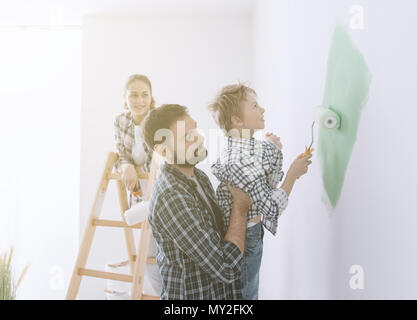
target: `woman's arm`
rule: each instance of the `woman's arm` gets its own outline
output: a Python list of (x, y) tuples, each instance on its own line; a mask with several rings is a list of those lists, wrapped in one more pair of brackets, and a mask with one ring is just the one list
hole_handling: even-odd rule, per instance
[(122, 174), (122, 180), (128, 190), (132, 191), (138, 181), (137, 176), (130, 149), (126, 144), (125, 134), (123, 134), (124, 128), (123, 124), (121, 122), (123, 115), (124, 114), (117, 116), (114, 122), (114, 132), (116, 147), (117, 153), (118, 151), (119, 158), (115, 165), (116, 170)]
[(121, 117), (123, 117), (123, 115), (118, 115), (120, 116), (117, 116), (114, 122), (114, 133), (116, 150), (119, 156), (119, 158), (115, 166), (117, 170), (124, 164), (129, 164), (134, 165), (133, 160), (131, 154), (129, 154), (129, 149), (124, 138), (124, 135), (122, 134), (123, 130), (123, 126), (121, 122)]

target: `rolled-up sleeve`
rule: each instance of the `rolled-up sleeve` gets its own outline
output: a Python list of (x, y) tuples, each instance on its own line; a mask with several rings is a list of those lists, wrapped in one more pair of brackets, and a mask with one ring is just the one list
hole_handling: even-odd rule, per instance
[(233, 243), (224, 241), (214, 226), (203, 219), (201, 208), (197, 207), (194, 199), (190, 195), (179, 194), (175, 192), (166, 192), (163, 197), (159, 197), (152, 214), (152, 222), (155, 226), (154, 230), (159, 233), (161, 237), (168, 238), (197, 265), (213, 278), (225, 283), (231, 283), (239, 279), (243, 256), (238, 247)]
[(133, 162), (127, 151), (127, 149), (123, 140), (122, 133), (122, 128), (120, 122), (120, 116), (117, 116), (114, 122), (114, 133), (116, 150), (119, 156), (119, 158), (115, 165), (115, 168), (118, 169), (122, 164), (129, 163), (133, 164)]
[(267, 177), (269, 186), (273, 189), (277, 188), (278, 184), (282, 179), (284, 175), (282, 168), (282, 164), (283, 158), (282, 152), (273, 142), (263, 141), (263, 155), (262, 157), (265, 164), (268, 169)]
[(279, 215), (283, 214), (282, 213), (286, 208), (288, 204), (288, 196), (286, 192), (281, 188), (277, 188), (279, 189), (272, 190), (272, 194), (271, 195), (273, 199), (277, 204), (279, 208)]

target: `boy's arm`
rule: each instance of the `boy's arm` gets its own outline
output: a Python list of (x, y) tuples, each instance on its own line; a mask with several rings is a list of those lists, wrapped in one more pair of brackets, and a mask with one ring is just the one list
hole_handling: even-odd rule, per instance
[(281, 187), (286, 193), (289, 196), (291, 192), (295, 182), (297, 178), (298, 177), (306, 173), (308, 168), (308, 165), (311, 164), (310, 157), (311, 159), (312, 155), (309, 155), (305, 157), (302, 156), (304, 155), (299, 155), (296, 160), (292, 163), (288, 171), (285, 179)]
[(291, 192), (293, 187), (296, 180), (296, 176), (294, 175), (292, 170), (288, 170), (287, 174), (280, 188), (284, 190), (287, 195), (288, 196), (289, 196)]
[(267, 177), (269, 185), (272, 189), (276, 189), (278, 187), (278, 183), (283, 179), (284, 173), (282, 170), (283, 155), (281, 149), (274, 143), (270, 141), (263, 141), (263, 162), (268, 173)]
[(194, 199), (189, 195), (173, 191), (166, 193), (158, 199), (152, 213), (154, 226), (152, 232), (158, 232), (162, 238), (168, 238), (183, 252), (200, 267), (207, 273), (217, 280), (226, 283), (230, 283), (240, 278), (240, 270), (243, 259), (243, 255), (241, 249), (241, 242), (244, 235), (240, 234), (239, 230), (244, 228), (246, 231), (246, 217), (233, 216), (235, 220), (232, 231), (228, 231), (229, 235), (228, 240), (224, 241), (219, 233), (209, 221), (205, 220), (200, 209), (196, 204)]

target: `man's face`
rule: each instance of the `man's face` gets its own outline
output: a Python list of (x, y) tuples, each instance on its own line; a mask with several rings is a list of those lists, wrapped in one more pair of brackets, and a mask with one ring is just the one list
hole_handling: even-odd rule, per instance
[(198, 132), (196, 121), (189, 116), (179, 119), (171, 125), (170, 129), (173, 134), (173, 147), (170, 148), (174, 155), (173, 163), (183, 167), (192, 167), (204, 160), (207, 156), (207, 150), (204, 146), (204, 137)]

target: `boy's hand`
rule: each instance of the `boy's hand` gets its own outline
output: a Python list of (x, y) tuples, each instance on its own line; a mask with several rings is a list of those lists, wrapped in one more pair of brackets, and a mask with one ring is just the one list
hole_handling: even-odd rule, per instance
[(252, 202), (248, 194), (241, 190), (241, 189), (233, 187), (229, 185), (227, 185), (228, 188), (232, 195), (233, 200), (233, 204), (237, 206), (241, 209), (245, 211), (247, 214), (247, 210), (252, 203)]
[(289, 171), (293, 176), (298, 177), (307, 173), (308, 169), (308, 166), (313, 162), (309, 159), (313, 156), (311, 154), (305, 157), (302, 157), (302, 154), (297, 157), (297, 158), (291, 165)]
[(273, 143), (280, 149), (282, 149), (283, 146), (280, 140), (280, 137), (277, 137), (275, 134), (271, 133), (266, 133), (265, 137), (267, 141), (269, 141)]

